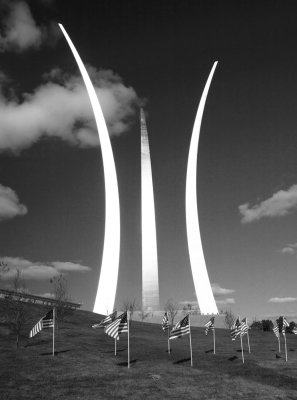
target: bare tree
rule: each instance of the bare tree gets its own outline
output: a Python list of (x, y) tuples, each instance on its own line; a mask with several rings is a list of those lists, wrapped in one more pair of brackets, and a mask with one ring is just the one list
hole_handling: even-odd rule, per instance
[(2, 276), (2, 275), (8, 272), (9, 270), (8, 264), (3, 261), (0, 261), (0, 281)]
[(122, 306), (123, 311), (129, 311), (130, 316), (130, 320), (132, 323), (132, 320), (133, 314), (137, 307), (137, 302), (135, 298), (131, 301), (132, 300), (127, 300), (123, 301)]
[(23, 281), (21, 271), (16, 268), (16, 272), (13, 278), (12, 285), (14, 291), (16, 295), (12, 294), (4, 299), (4, 310), (6, 323), (7, 323), (11, 332), (16, 335), (16, 347), (19, 348), (20, 340), (22, 331), (26, 320), (27, 314), (25, 302), (24, 302), (22, 297), (18, 295), (27, 291)]
[(234, 314), (231, 309), (225, 311), (225, 326), (229, 329), (231, 328), (236, 318)]
[(142, 321), (143, 321), (147, 318), (152, 315), (152, 313), (142, 308), (139, 312), (138, 314), (141, 320)]
[(72, 314), (73, 310), (68, 307), (66, 302), (70, 301), (70, 297), (69, 295), (67, 281), (64, 275), (60, 274), (59, 276), (56, 276), (50, 279), (50, 282), (52, 286), (52, 294), (53, 298), (56, 302), (56, 319), (58, 323), (63, 322), (66, 316)]
[(177, 304), (170, 299), (170, 300), (167, 301), (164, 307), (164, 308), (167, 313), (171, 327), (173, 326), (174, 322), (174, 320), (178, 312), (178, 304)]

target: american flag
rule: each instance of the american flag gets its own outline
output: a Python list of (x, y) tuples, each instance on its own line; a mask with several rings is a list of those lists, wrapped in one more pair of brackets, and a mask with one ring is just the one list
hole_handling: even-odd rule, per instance
[(239, 328), (241, 337), (242, 336), (243, 336), (248, 333), (249, 328), (247, 324), (247, 318), (243, 318), (241, 322)]
[(289, 324), (285, 317), (281, 317), (282, 319), (282, 334), (285, 335), (286, 329), (286, 327), (289, 327)]
[(230, 332), (232, 341), (233, 339), (234, 341), (239, 334), (240, 336), (240, 326), (241, 324), (239, 318), (237, 318), (233, 325), (231, 326), (231, 330)]
[(127, 312), (125, 312), (122, 314), (112, 322), (108, 325), (105, 328), (105, 333), (115, 339), (119, 339), (119, 335), (123, 333), (128, 333), (128, 329)]
[(206, 327), (205, 331), (205, 335), (207, 335), (209, 330), (210, 330), (214, 331), (215, 327), (214, 329), (214, 317), (212, 317), (204, 326)]
[(275, 335), (278, 339), (280, 338), (279, 327), (278, 322), (277, 324), (277, 320), (274, 325), (273, 323), (273, 331)]
[(114, 321), (115, 320), (117, 315), (117, 311), (114, 311), (113, 313), (107, 316), (97, 324), (92, 325), (92, 328), (103, 328), (107, 325)]
[(50, 310), (45, 316), (40, 319), (37, 323), (31, 330), (29, 336), (29, 338), (31, 338), (35, 336), (37, 334), (43, 329), (50, 328), (54, 327), (54, 310)]
[(164, 332), (168, 330), (169, 328), (169, 324), (168, 315), (166, 311), (162, 321), (162, 329)]
[(177, 323), (170, 333), (169, 338), (169, 339), (173, 339), (178, 338), (182, 336), (190, 333), (189, 318), (189, 314), (187, 314), (182, 320)]

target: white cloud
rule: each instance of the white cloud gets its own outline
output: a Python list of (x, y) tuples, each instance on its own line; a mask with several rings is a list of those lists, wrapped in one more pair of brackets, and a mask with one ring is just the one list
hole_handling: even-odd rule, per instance
[(8, 219), (13, 218), (19, 215), (25, 215), (27, 212), (27, 208), (25, 205), (21, 204), (16, 193), (10, 188), (4, 186), (0, 184), (0, 221)]
[(6, 2), (7, 16), (2, 22), (2, 34), (0, 37), (0, 51), (13, 50), (19, 52), (32, 47), (38, 48), (46, 36), (46, 29), (43, 27), (38, 27), (32, 16), (29, 6), (25, 2), (22, 1), (18, 2)]
[(290, 243), (286, 245), (281, 251), (282, 255), (283, 254), (295, 255), (297, 252), (297, 243), (294, 243), (290, 244)]
[(37, 296), (49, 298), (55, 298), (55, 294), (53, 293), (45, 292), (47, 293), (37, 294)]
[[(83, 81), (80, 77), (62, 74), (60, 70), (56, 69), (45, 76), (47, 82), (36, 88), (33, 93), (23, 95), (22, 102), (15, 97), (9, 98), (0, 93), (0, 124), (1, 128), (0, 145), (0, 150), (9, 150), (16, 153), (30, 146), (44, 136), (57, 137), (73, 145), (84, 147), (99, 146), (98, 132), (96, 132), (94, 118), (92, 110)], [(130, 121), (138, 106), (139, 100), (133, 88), (125, 86), (119, 76), (110, 71), (99, 71), (89, 66), (89, 71), (102, 107), (103, 112), (111, 135), (119, 135), (130, 127)]]
[(0, 260), (6, 262), (9, 268), (9, 271), (2, 275), (2, 279), (11, 279), (15, 274), (16, 269), (19, 269), (21, 271), (23, 279), (46, 280), (59, 275), (60, 273), (79, 272), (87, 272), (91, 270), (91, 268), (87, 266), (82, 265), (78, 263), (68, 262), (59, 262), (61, 261), (43, 263), (39, 262), (32, 262), (23, 258), (13, 257), (1, 257)]
[(276, 303), (284, 303), (293, 302), (297, 301), (297, 298), (295, 297), (284, 297), (282, 298), (278, 297), (273, 297), (275, 298), (271, 298), (267, 301), (269, 302)]
[(281, 251), (282, 254), (288, 254), (293, 255), (297, 252), (296, 251), (294, 248), (290, 247), (284, 247)]
[(249, 223), (260, 219), (266, 217), (278, 217), (285, 216), (294, 211), (297, 207), (297, 184), (293, 184), (288, 190), (281, 190), (272, 195), (271, 197), (251, 207), (246, 203), (239, 206), (239, 211), (242, 217), (241, 222), (244, 223)]
[(212, 290), (214, 295), (225, 295), (236, 292), (234, 291), (236, 290), (230, 289), (222, 288), (219, 284), (215, 283), (213, 283), (211, 284)]
[(233, 298), (225, 298), (227, 299), (216, 300), (216, 303), (222, 305), (229, 304), (233, 304), (235, 303), (235, 299)]

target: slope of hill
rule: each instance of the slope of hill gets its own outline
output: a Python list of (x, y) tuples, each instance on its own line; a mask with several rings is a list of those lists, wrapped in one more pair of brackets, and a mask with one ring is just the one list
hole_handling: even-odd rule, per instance
[(86, 400), (101, 399), (236, 399), (297, 399), (297, 335), (287, 335), (288, 353), (288, 362), (285, 362), (282, 343), (282, 354), (277, 352), (277, 340), (271, 332), (250, 332), (251, 354), (247, 352), (246, 337), (243, 338), (245, 349), (245, 364), (241, 360), (240, 339), (233, 343), (226, 329), (216, 329), (216, 355), (213, 354), (212, 333), (205, 337), (203, 328), (192, 328), (193, 359), (194, 367), (190, 366), (189, 336), (171, 341), (172, 353), (167, 354), (167, 336), (162, 331), (160, 325), (133, 321), (130, 331), (130, 343), (131, 367), (127, 369), (127, 334), (123, 334), (117, 344), (117, 356), (114, 355), (114, 340), (107, 336), (102, 329), (92, 329), (91, 325), (101, 320), (98, 315), (85, 311), (76, 311), (59, 327), (56, 337), (56, 356), (52, 357), (52, 337), (50, 329), (44, 330), (31, 340), (26, 337), (30, 329), (44, 313), (43, 309), (34, 307), (27, 321), (20, 349), (16, 351), (13, 335), (0, 332), (0, 400), (17, 400), (54, 399), (65, 400), (82, 399)]

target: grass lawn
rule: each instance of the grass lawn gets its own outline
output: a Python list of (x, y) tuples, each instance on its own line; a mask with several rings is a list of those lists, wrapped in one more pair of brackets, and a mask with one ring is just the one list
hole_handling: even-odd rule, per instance
[[(91, 325), (99, 321), (97, 316), (90, 312), (77, 311), (60, 326), (56, 339), (56, 356), (52, 357), (51, 330), (44, 330), (32, 339), (22, 338), (21, 348), (16, 351), (14, 339), (0, 324), (0, 385), (0, 400), (45, 399), (49, 400), (102, 399), (266, 399), (297, 399), (297, 335), (287, 334), (288, 362), (285, 362), (282, 341), (282, 353), (278, 354), (278, 343), (272, 332), (250, 332), (251, 354), (247, 352), (246, 336), (244, 337), (245, 353), (245, 364), (241, 360), (240, 339), (233, 343), (226, 329), (216, 329), (216, 356), (212, 351), (212, 333), (205, 337), (203, 328), (192, 328), (193, 360), (194, 366), (190, 367), (189, 335), (171, 341), (172, 353), (167, 354), (167, 336), (162, 331), (160, 325), (137, 322), (132, 322), (130, 340), (131, 367), (127, 369), (127, 334), (122, 335), (117, 345), (118, 355), (114, 357), (114, 341), (104, 333), (102, 329), (92, 329)], [(28, 332), (37, 319), (28, 321)], [(39, 318), (43, 314), (39, 310)]]

